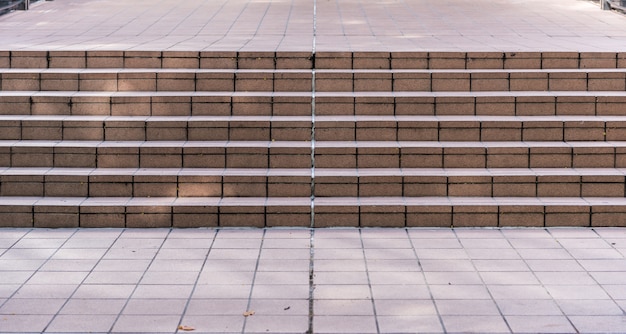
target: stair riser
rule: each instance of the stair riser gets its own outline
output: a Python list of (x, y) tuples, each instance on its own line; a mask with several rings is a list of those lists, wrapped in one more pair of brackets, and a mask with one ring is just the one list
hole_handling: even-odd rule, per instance
[(601, 122), (593, 121), (589, 122), (575, 121), (570, 122), (548, 121), (531, 121), (525, 122), (517, 121), (507, 122), (489, 121), (485, 122), (473, 121), (462, 122), (458, 121), (446, 122), (417, 121), (403, 122), (356, 122), (345, 124), (348, 122), (323, 122), (317, 121), (315, 129), (315, 140), (328, 141), (338, 140), (345, 141), (436, 141), (444, 142), (449, 141), (457, 142), (480, 141), (488, 142), (527, 141), (621, 141), (626, 139), (626, 127), (622, 128), (620, 122)]
[(0, 115), (42, 115), (107, 116), (250, 116), (258, 115), (272, 116), (311, 116), (311, 96), (233, 96), (229, 95), (177, 96), (121, 96), (46, 96), (42, 95), (26, 96), (0, 96)]
[(626, 102), (626, 97), (616, 96), (580, 96), (552, 95), (518, 96), (428, 96), (364, 97), (329, 96), (321, 93), (316, 96), (316, 115), (322, 116), (333, 115), (432, 115), (440, 116), (451, 115), (459, 115), (470, 116), (474, 115), (489, 116), (567, 116), (603, 116), (624, 115), (623, 108)]
[(626, 163), (626, 156), (621, 148), (614, 149), (610, 147), (605, 149), (563, 147), (554, 149), (529, 148), (470, 148), (455, 147), (451, 148), (411, 148), (359, 149), (357, 154), (355, 149), (344, 149), (338, 148), (330, 149), (316, 148), (315, 165), (319, 168), (615, 168), (622, 168)]
[[(521, 206), (509, 205), (476, 206), (472, 205), (449, 205), (443, 204), (439, 206), (362, 206), (315, 207), (314, 227), (367, 227), (374, 226), (397, 227), (495, 227), (518, 226), (538, 227), (573, 226), (595, 227), (606, 226), (622, 226), (626, 224), (624, 208), (611, 206), (559, 205), (554, 206), (534, 205)], [(47, 228), (74, 227), (209, 227), (220, 226), (224, 227), (241, 226), (255, 227), (298, 226), (307, 227), (311, 226), (311, 206), (301, 206), (160, 206), (27, 206), (0, 206), (0, 225), (10, 227), (43, 227)]]
[[(310, 92), (312, 88), (312, 72), (178, 72), (143, 72), (81, 72), (71, 73), (61, 72), (25, 73), (11, 72), (0, 73), (0, 89), (4, 91), (99, 91), (120, 92), (133, 91), (156, 92), (179, 91), (196, 92), (209, 91), (232, 92)], [(327, 72), (321, 71), (316, 73), (315, 90), (319, 92), (358, 92), (362, 91), (395, 92), (411, 91), (434, 92), (451, 91), (466, 92), (501, 91), (626, 91), (626, 72), (456, 72), (387, 72), (383, 73), (349, 72)]]
[(174, 121), (156, 122), (132, 121), (92, 121), (0, 121), (0, 140), (30, 140), (109, 141), (273, 141), (310, 141), (312, 130), (312, 122), (290, 121), (285, 122), (277, 121), (262, 121), (258, 122), (250, 121), (214, 121), (183, 122)]
[[(313, 64), (312, 54), (305, 52), (228, 52), (142, 51), (0, 51), (0, 67), (9, 68), (180, 68), (243, 69), (311, 69)], [(441, 52), (317, 52), (315, 56), (315, 68), (320, 69), (472, 69), (561, 69), (584, 68), (626, 68), (626, 55), (622, 53), (608, 52), (542, 52)]]
[(276, 73), (272, 72), (250, 73), (241, 73), (187, 72), (173, 73), (169, 72), (161, 73), (155, 72), (119, 73), (41, 73), (0, 73), (0, 86), (2, 91), (103, 91), (114, 92), (137, 91), (153, 92), (162, 91), (180, 91), (193, 92), (197, 91), (244, 92), (249, 91), (310, 92), (312, 87), (311, 71), (295, 73)]
[[(363, 121), (351, 122), (331, 119), (315, 121), (315, 139), (322, 141), (516, 141), (622, 141), (626, 139), (626, 121), (526, 121), (490, 121), (486, 122), (474, 121), (440, 121)], [(58, 121), (0, 120), (0, 140), (19, 140), (148, 141), (307, 141), (311, 139), (312, 123), (304, 121), (200, 121), (196, 122), (174, 121)]]
[(152, 207), (148, 206), (130, 207), (119, 206), (115, 207), (50, 207), (40, 206), (0, 208), (4, 212), (0, 212), (0, 225), (8, 227), (47, 227), (51, 228), (72, 227), (110, 227), (147, 228), (170, 227), (257, 227), (292, 226), (309, 227), (311, 218), (310, 207), (280, 207), (267, 209), (262, 206), (256, 207), (218, 207), (211, 205), (205, 206), (181, 207)]
[(39, 175), (27, 176), (21, 175), (17, 176), (1, 175), (0, 180), (0, 196), (63, 197), (222, 197), (311, 197), (311, 179), (306, 177), (257, 177), (243, 176), (239, 177), (203, 176), (184, 177), (170, 176), (153, 176), (139, 177), (115, 175), (105, 176), (44, 176)]
[(318, 72), (316, 76), (316, 92), (358, 92), (362, 91), (397, 92), (410, 91), (433, 92), (480, 92), (484, 91), (505, 92), (530, 91), (622, 91), (626, 89), (626, 73), (616, 72), (588, 73), (584, 72), (527, 72), (516, 72), (512, 73), (504, 72), (479, 72), (475, 73), (459, 72), (431, 73), (427, 72), (419, 73), (402, 72), (394, 73), (332, 73)]
[[(38, 94), (33, 96), (0, 96), (0, 115), (60, 115), (87, 116), (91, 115), (106, 116), (280, 116), (310, 116), (312, 111), (312, 96), (263, 96), (201, 95), (185, 96), (74, 96), (47, 96)], [(450, 115), (519, 116), (552, 116), (556, 115), (597, 116), (615, 116), (624, 115), (625, 96), (567, 96), (561, 95), (509, 96), (377, 96), (364, 97), (318, 95), (315, 100), (315, 113), (320, 116), (329, 115)]]
[[(626, 167), (626, 148), (564, 147), (509, 148), (459, 147), (442, 148), (416, 147), (397, 148), (393, 147), (371, 148), (321, 148), (316, 148), (315, 163), (316, 168), (622, 168)], [(170, 147), (135, 147), (101, 148), (89, 147), (85, 148), (73, 147), (0, 147), (0, 166), (11, 167), (57, 167), (120, 168), (311, 168), (311, 149), (306, 147), (290, 148), (242, 148), (198, 147), (192, 148)]]
[[(55, 197), (231, 197), (310, 197), (312, 180), (308, 177), (293, 177), (207, 176), (183, 177), (172, 176), (150, 177), (112, 175), (108, 176), (53, 176), (31, 175), (0, 175), (0, 196)], [(427, 176), (350, 177), (320, 176), (315, 178), (315, 197), (376, 197), (380, 196), (439, 197), (455, 196), (490, 197), (625, 197), (625, 176), (598, 177), (558, 176), (459, 177)]]
[(180, 147), (128, 148), (71, 148), (63, 147), (53, 148), (49, 147), (21, 148), (15, 147), (9, 148), (0, 148), (0, 166), (13, 167), (51, 167), (126, 168), (268, 168), (311, 168), (311, 157), (310, 148), (297, 148), (275, 149), (259, 148), (227, 149), (222, 147), (194, 148), (184, 149)]

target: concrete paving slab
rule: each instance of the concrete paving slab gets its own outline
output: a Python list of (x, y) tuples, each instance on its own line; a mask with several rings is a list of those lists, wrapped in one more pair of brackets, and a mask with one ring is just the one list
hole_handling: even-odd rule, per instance
[(413, 51), (456, 51), (467, 52), (498, 51), (502, 52), (533, 51), (617, 52), (626, 51), (626, 19), (621, 13), (602, 11), (596, 3), (582, 0), (483, 0), (467, 1), (453, 0), (431, 1), (409, 0), (405, 1), (315, 0), (300, 1), (204, 0), (115, 1), (111, 0), (57, 0), (38, 3), (28, 11), (17, 11), (0, 17), (1, 50), (48, 50), (185, 51)]
[[(347, 332), (398, 333), (415, 331), (419, 328), (435, 333), (454, 332), (565, 332), (622, 331), (618, 319), (626, 308), (626, 258), (597, 250), (614, 249), (623, 237), (623, 230), (611, 228), (461, 229), (316, 229), (294, 228), (240, 229), (89, 229), (89, 238), (108, 241), (100, 244), (104, 251), (86, 253), (90, 259), (55, 260), (56, 254), (67, 250), (66, 246), (78, 247), (85, 238), (85, 229), (7, 229), (0, 229), (0, 239), (13, 241), (0, 255), (0, 300), (0, 329), (15, 332), (151, 332), (176, 333), (181, 325), (194, 327), (201, 333), (232, 331), (250, 333), (259, 331), (332, 333)], [(506, 251), (517, 253), (516, 257), (473, 257), (477, 251), (498, 252)], [(151, 250), (139, 259), (124, 259), (119, 252), (124, 246), (132, 251)], [(285, 257), (281, 252), (291, 252), (292, 248), (276, 248), (281, 243), (306, 252), (308, 256)], [(202, 254), (192, 253), (183, 240), (203, 242)], [(573, 251), (593, 253), (593, 257), (573, 258)], [(462, 258), (451, 258), (446, 249), (466, 253)], [(83, 244), (84, 248), (69, 248), (76, 251), (94, 251), (93, 245)], [(28, 260), (30, 254), (45, 251), (42, 259)], [(377, 248), (393, 241), (401, 248)], [(542, 257), (528, 256), (528, 250), (542, 251)], [(530, 240), (540, 240), (536, 248), (528, 248)], [(26, 260), (14, 259), (17, 253), (26, 255)], [(33, 241), (45, 243), (44, 249)], [(426, 240), (443, 242), (419, 243)], [(117, 253), (114, 260), (107, 255)], [(30, 263), (20, 267), (19, 262)]]

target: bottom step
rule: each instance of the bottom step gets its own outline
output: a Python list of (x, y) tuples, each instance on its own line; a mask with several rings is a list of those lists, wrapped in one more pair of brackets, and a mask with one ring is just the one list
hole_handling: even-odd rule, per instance
[(626, 198), (578, 197), (574, 198), (536, 197), (371, 197), (283, 198), (230, 198), (208, 197), (180, 198), (159, 197), (147, 198), (76, 197), (68, 198), (32, 197), (3, 197), (0, 206), (0, 227), (133, 227), (137, 228), (160, 227), (264, 227), (287, 226), (315, 227), (486, 227), (521, 226), (535, 227), (554, 226), (615, 226), (626, 227)]

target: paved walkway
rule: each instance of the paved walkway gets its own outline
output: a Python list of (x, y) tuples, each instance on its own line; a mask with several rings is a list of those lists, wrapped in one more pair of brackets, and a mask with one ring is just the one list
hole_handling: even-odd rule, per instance
[(136, 229), (0, 229), (0, 332), (61, 332), (174, 333), (193, 328), (195, 333), (303, 333), (310, 329), (315, 333), (404, 333), (427, 332), (527, 333), (626, 332), (626, 229), (553, 228), (549, 229)]
[(600, 10), (597, 4), (580, 0), (405, 0), (383, 1), (351, 0), (297, 0), (289, 1), (267, 0), (141, 0), (125, 1), (103, 0), (57, 0), (37, 4), (28, 12), (17, 12), (0, 17), (0, 50), (110, 50), (257, 51), (311, 51), (314, 47), (318, 51), (518, 51), (626, 51), (626, 18), (621, 14)]

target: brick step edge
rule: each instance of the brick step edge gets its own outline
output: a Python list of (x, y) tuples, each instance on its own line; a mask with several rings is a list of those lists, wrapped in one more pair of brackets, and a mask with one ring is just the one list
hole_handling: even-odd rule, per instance
[(76, 198), (4, 197), (0, 207), (0, 227), (45, 227), (49, 228), (78, 227), (263, 227), (291, 226), (308, 227), (492, 227), (518, 226), (539, 227), (566, 226), (585, 226), (589, 227), (610, 226), (626, 227), (626, 198), (455, 198), (447, 197), (413, 198), (405, 197), (331, 198), (315, 199), (313, 205), (310, 198), (196, 198), (192, 199), (170, 198)]

